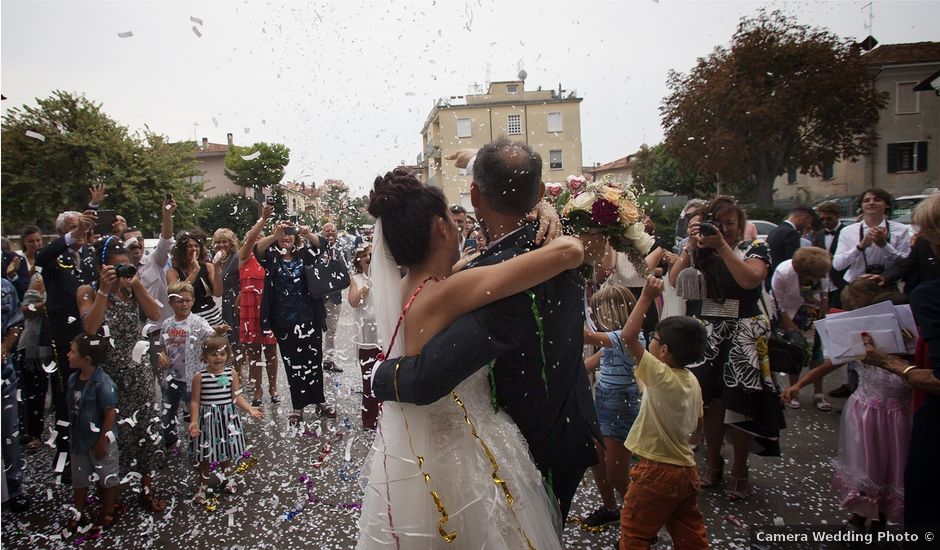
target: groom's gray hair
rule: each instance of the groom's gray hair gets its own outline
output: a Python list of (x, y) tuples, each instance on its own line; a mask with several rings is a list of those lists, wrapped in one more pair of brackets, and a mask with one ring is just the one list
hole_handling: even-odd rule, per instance
[(503, 214), (516, 214), (525, 215), (538, 203), (541, 186), (542, 162), (541, 156), (525, 143), (512, 141), (502, 138), (481, 148), (477, 154), (473, 166), (473, 179), (480, 190), (483, 197), (492, 209)]

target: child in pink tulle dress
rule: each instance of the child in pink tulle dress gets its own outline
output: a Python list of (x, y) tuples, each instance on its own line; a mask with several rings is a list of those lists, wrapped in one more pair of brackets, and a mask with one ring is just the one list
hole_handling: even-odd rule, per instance
[(847, 401), (842, 414), (838, 457), (832, 462), (835, 468), (833, 487), (839, 494), (841, 507), (854, 515), (849, 521), (850, 528), (864, 531), (866, 519), (871, 520), (871, 531), (884, 529), (885, 521), (900, 523), (903, 519), (904, 489), (904, 472), (909, 444), (912, 419), (912, 391), (901, 378), (888, 371), (859, 362), (853, 362), (860, 378), (858, 388)]

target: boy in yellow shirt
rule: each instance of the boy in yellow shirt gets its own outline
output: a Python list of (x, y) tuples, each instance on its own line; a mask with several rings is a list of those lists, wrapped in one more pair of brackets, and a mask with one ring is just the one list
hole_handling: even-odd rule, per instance
[(666, 527), (677, 550), (690, 549), (698, 550), (709, 547), (702, 513), (698, 507), (698, 496), (701, 485), (688, 438), (701, 421), (704, 406), (698, 380), (685, 366), (703, 361), (707, 334), (701, 323), (691, 317), (677, 316), (659, 321), (647, 351), (638, 339), (646, 312), (655, 297), (663, 293), (663, 280), (649, 277), (623, 331), (623, 342), (636, 361), (635, 377), (646, 386), (637, 417), (624, 445), (642, 460), (631, 469), (629, 483), (621, 514), (620, 550), (647, 549), (662, 526)]

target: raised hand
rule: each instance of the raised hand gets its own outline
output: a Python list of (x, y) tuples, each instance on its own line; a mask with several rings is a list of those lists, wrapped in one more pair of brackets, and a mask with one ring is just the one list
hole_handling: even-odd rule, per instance
[(477, 154), (477, 150), (469, 149), (461, 149), (444, 157), (445, 160), (454, 160), (456, 168), (466, 168), (470, 160)]
[(651, 299), (655, 298), (662, 294), (665, 284), (663, 280), (654, 276), (648, 276), (642, 291), (641, 296), (645, 296)]
[(90, 201), (91, 205), (101, 205), (108, 196), (105, 186), (102, 184), (96, 184), (89, 187)]
[(102, 268), (99, 279), (99, 290), (106, 293), (110, 292), (118, 278), (118, 277), (113, 265), (107, 265)]

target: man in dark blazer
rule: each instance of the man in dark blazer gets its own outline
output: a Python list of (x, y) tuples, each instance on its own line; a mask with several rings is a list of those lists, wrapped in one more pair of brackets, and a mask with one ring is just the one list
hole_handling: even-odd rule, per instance
[[(821, 229), (815, 232), (812, 245), (827, 250), (832, 257), (835, 253), (843, 226), (840, 219), (840, 209), (835, 203), (827, 202), (816, 206), (820, 221)], [(838, 271), (833, 268), (830, 272), (830, 279), (832, 286), (829, 295), (829, 306), (841, 309), (840, 293), (846, 284), (843, 276), (846, 270)]]
[[(420, 405), (432, 403), (445, 395), (473, 373), (494, 361), (490, 376), (494, 405), (504, 409), (516, 422), (547, 485), (559, 500), (562, 515), (566, 517), (573, 497), (587, 467), (597, 462), (594, 440), (601, 441), (583, 358), (583, 278), (575, 271), (568, 271), (527, 291), (489, 305), (459, 318), (447, 329), (435, 336), (422, 350), (420, 356), (386, 360), (373, 371), (372, 388), (377, 398), (415, 403)], [(491, 245), (466, 268), (498, 263), (536, 247), (536, 229), (523, 220), (541, 196), (542, 159), (526, 145), (503, 139), (481, 148), (473, 164), (472, 203), (485, 225)]]
[[(78, 287), (95, 281), (97, 275), (90, 244), (86, 242), (95, 224), (95, 218), (70, 210), (59, 215), (56, 220), (56, 230), (61, 236), (36, 252), (36, 268), (42, 277), (45, 286), (49, 333), (54, 349), (53, 359), (56, 363), (56, 368), (50, 379), (52, 398), (57, 420), (68, 422), (69, 414), (66, 403), (65, 394), (69, 371), (67, 355), (73, 338), (82, 330), (76, 296)], [(52, 460), (58, 460), (58, 454), (64, 453), (68, 456), (68, 426), (57, 426), (57, 454)], [(67, 466), (63, 472), (63, 479), (70, 480), (70, 470)]]
[(790, 260), (801, 245), (801, 237), (809, 228), (813, 227), (817, 217), (815, 212), (812, 208), (805, 206), (797, 206), (791, 210), (786, 220), (776, 227), (768, 234), (767, 242), (770, 253), (771, 265), (764, 286), (770, 291), (772, 276), (777, 266), (784, 261)]

